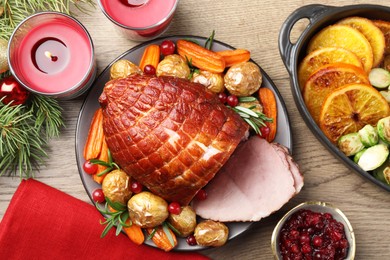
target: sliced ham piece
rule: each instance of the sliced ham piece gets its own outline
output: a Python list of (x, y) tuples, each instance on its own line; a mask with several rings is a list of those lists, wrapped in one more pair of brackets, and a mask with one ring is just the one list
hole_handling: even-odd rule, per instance
[(287, 149), (283, 146), (269, 143), (264, 139), (254, 136), (244, 143), (240, 144), (232, 156), (215, 177), (205, 188), (208, 195), (207, 199), (203, 201), (193, 200), (193, 206), (197, 214), (206, 219), (229, 222), (234, 221), (257, 221), (268, 216), (279, 209), (301, 190), (303, 183), (303, 177), (297, 165), (289, 154)]

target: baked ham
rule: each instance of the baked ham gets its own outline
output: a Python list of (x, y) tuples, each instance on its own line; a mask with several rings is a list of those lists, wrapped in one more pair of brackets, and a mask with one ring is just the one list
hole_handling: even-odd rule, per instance
[(254, 136), (247, 141), (239, 145), (235, 152), (213, 180), (205, 187), (208, 196), (206, 200), (199, 201), (195, 200), (192, 205), (197, 214), (206, 219), (210, 219), (218, 221), (258, 221), (263, 218), (268, 216), (279, 209), (301, 190), (303, 183), (303, 177), (299, 170), (298, 165), (295, 163), (285, 147), (279, 144), (269, 143), (264, 139)]
[(209, 182), (226, 162), (248, 130), (248, 125), (233, 111), (221, 103), (215, 94), (207, 90), (204, 86), (182, 79), (170, 77), (159, 77), (140, 75), (134, 75), (127, 78), (113, 80), (107, 83), (99, 99), (100, 104), (103, 110), (103, 126), (106, 140), (114, 161), (129, 175), (145, 186), (154, 193), (171, 202), (175, 201), (186, 206), (201, 188)]

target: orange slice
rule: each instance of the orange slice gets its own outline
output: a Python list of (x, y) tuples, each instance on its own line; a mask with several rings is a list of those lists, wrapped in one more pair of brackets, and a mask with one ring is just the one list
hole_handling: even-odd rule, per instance
[(385, 39), (385, 54), (390, 54), (390, 22), (386, 21), (378, 20), (374, 20), (373, 23), (381, 30), (384, 35)]
[(383, 58), (385, 47), (385, 39), (384, 35), (380, 29), (370, 20), (366, 18), (358, 17), (349, 17), (337, 22), (340, 24), (350, 26), (356, 29), (364, 35), (369, 42), (371, 46), (373, 54), (373, 67), (377, 67), (381, 62)]
[(307, 51), (309, 53), (315, 50), (326, 47), (340, 47), (351, 51), (357, 55), (361, 61), (366, 72), (369, 72), (372, 67), (373, 61), (373, 54), (371, 46), (369, 42), (364, 35), (357, 30), (349, 26), (336, 24), (326, 27), (314, 36), (309, 43)]
[(363, 69), (349, 64), (341, 63), (334, 63), (323, 66), (311, 75), (305, 85), (303, 92), (303, 97), (307, 107), (313, 118), (318, 124), (322, 106), (327, 96), (334, 90), (342, 86), (353, 83), (360, 83), (369, 85), (370, 83), (368, 77), (366, 73)]
[(336, 143), (339, 138), (344, 135), (349, 133), (356, 132), (367, 124), (375, 125), (379, 119), (389, 116), (390, 112), (389, 105), (382, 95), (374, 88), (369, 85), (361, 84), (349, 84), (334, 90), (326, 99), (321, 110), (320, 119), (320, 127), (324, 133), (332, 142)]
[(358, 67), (363, 68), (363, 66), (359, 58), (352, 52), (348, 50), (342, 48), (332, 47), (322, 48), (317, 50), (310, 53), (303, 59), (298, 68), (298, 78), (301, 90), (303, 89), (306, 82), (310, 75), (319, 68), (324, 65), (334, 63), (347, 63)]

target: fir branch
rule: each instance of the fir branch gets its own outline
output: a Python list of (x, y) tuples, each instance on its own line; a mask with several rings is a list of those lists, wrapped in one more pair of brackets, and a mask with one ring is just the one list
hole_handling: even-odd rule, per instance
[(68, 14), (72, 14), (70, 6), (73, 5), (79, 10), (84, 13), (88, 12), (88, 7), (95, 7), (95, 2), (92, 0), (0, 0), (0, 8), (3, 7), (3, 13), (0, 17), (0, 37), (8, 41), (15, 27), (23, 20), (28, 16), (36, 12), (41, 11), (55, 11), (62, 12)]
[(37, 169), (47, 155), (44, 149), (46, 142), (41, 136), (39, 131), (34, 127), (33, 116), (32, 112), (23, 105), (11, 106), (11, 104), (5, 105), (0, 101), (0, 177), (4, 174), (11, 175), (19, 174), (20, 178), (29, 178), (33, 176), (33, 170)]
[(60, 132), (60, 128), (65, 125), (62, 118), (62, 109), (58, 103), (58, 101), (54, 99), (39, 95), (33, 95), (31, 102), (31, 109), (32, 113), (35, 117), (35, 122), (34, 127), (39, 130), (43, 132), (47, 139), (54, 137), (58, 137)]

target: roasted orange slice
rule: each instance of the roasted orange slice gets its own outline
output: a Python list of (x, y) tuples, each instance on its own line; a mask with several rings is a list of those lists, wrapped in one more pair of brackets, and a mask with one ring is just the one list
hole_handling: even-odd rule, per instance
[(368, 77), (365, 71), (361, 68), (357, 67), (353, 65), (342, 63), (333, 63), (321, 67), (311, 75), (307, 81), (303, 90), (303, 97), (307, 107), (313, 118), (318, 124), (322, 106), (327, 96), (334, 90), (340, 87), (348, 84), (355, 83), (370, 84)]
[(319, 68), (327, 64), (336, 63), (347, 63), (358, 67), (363, 68), (363, 66), (359, 58), (352, 52), (348, 50), (342, 48), (332, 47), (322, 48), (317, 50), (310, 53), (303, 59), (298, 68), (298, 78), (301, 90), (303, 89), (306, 82), (310, 75)]
[(336, 143), (339, 138), (344, 135), (349, 133), (356, 132), (367, 124), (375, 125), (379, 119), (389, 116), (390, 112), (389, 105), (382, 95), (374, 88), (372, 86), (363, 84), (349, 84), (334, 90), (326, 99), (321, 110), (320, 119), (320, 127), (324, 133), (332, 142)]
[(390, 54), (390, 22), (386, 21), (378, 20), (374, 20), (373, 23), (381, 30), (384, 35), (385, 39), (385, 55), (386, 55)]
[(348, 17), (338, 22), (338, 24), (347, 25), (352, 27), (356, 29), (364, 35), (369, 42), (371, 46), (373, 54), (373, 67), (377, 67), (381, 62), (383, 58), (385, 47), (385, 38), (383, 32), (370, 20), (366, 18), (360, 17)]
[(313, 37), (309, 43), (307, 51), (309, 53), (315, 50), (320, 49), (326, 47), (340, 47), (351, 51), (357, 55), (361, 61), (364, 69), (367, 73), (371, 70), (373, 62), (373, 54), (371, 46), (369, 42), (363, 34), (356, 29), (349, 26), (336, 24), (337, 25), (331, 25), (323, 29)]

